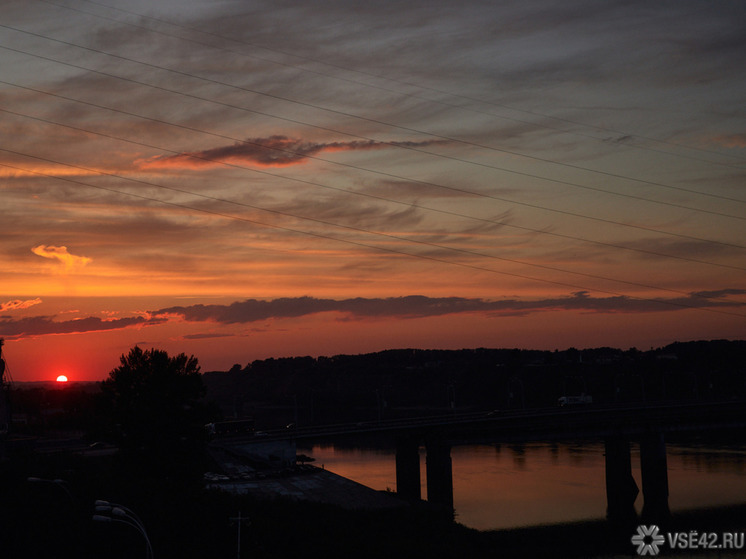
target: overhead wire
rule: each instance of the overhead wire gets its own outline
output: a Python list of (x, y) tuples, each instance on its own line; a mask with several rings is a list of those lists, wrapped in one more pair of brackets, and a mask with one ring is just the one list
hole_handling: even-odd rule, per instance
[[(421, 183), (452, 191), (464, 193), (475, 196), (487, 198), (543, 210), (617, 225), (694, 240), (738, 248), (746, 248), (745, 246), (711, 239), (705, 239), (694, 236), (660, 230), (639, 225), (631, 224), (577, 213), (508, 199), (494, 195), (451, 186), (440, 185), (436, 183), (421, 181)], [(74, 64), (60, 61), (14, 48), (0, 45), (1, 49), (28, 55), (105, 76), (167, 92), (176, 94), (226, 107), (280, 119), (300, 124), (307, 124), (296, 120), (277, 116), (235, 105), (144, 82), (88, 68)], [(406, 145), (389, 142), (379, 142), (414, 151), (421, 151)], [(361, 139), (376, 142), (378, 141), (369, 137), (350, 134), (345, 134)], [(371, 172), (390, 177), (395, 176), (381, 171), (368, 170)], [(328, 128), (313, 125), (309, 125), (323, 130), (337, 132)], [(543, 179), (548, 181), (564, 183), (553, 179)], [(367, 170), (360, 167), (354, 167), (360, 170)], [(725, 213), (722, 217), (731, 217)], [(738, 215), (737, 219), (746, 219)]]
[[(189, 157), (209, 163), (219, 164), (226, 167), (239, 169), (280, 179), (342, 192), (351, 195), (369, 198), (419, 209), (502, 226), (516, 228), (538, 234), (547, 235), (591, 243), (598, 245), (628, 250), (640, 253), (671, 258), (690, 262), (746, 271), (746, 268), (690, 258), (604, 242), (567, 235), (541, 229), (537, 229), (445, 210), (397, 200), (360, 191), (355, 191), (295, 177), (288, 176), (207, 157), (185, 154)], [(1, 112), (66, 128), (80, 132), (95, 135), (177, 155), (184, 156), (184, 153), (159, 146), (108, 134), (14, 111), (0, 107)], [(0, 80), (1, 83), (87, 105), (110, 110), (114, 112), (145, 119), (153, 122), (230, 139), (229, 137), (158, 119), (147, 117), (126, 111), (106, 107), (96, 104), (13, 84)], [(390, 175), (389, 176), (401, 180), (421, 184), (440, 186), (433, 183)], [(701, 242), (717, 243), (719, 241), (686, 237), (692, 240), (697, 240)], [(655, 230), (656, 232), (679, 236), (679, 234)], [(728, 245), (732, 248), (746, 248), (746, 246)], [(590, 216), (581, 216), (590, 219), (597, 219)]]
[[(561, 237), (566, 238), (599, 244), (607, 246), (612, 246), (616, 248), (622, 248), (628, 250), (634, 250), (638, 252), (644, 252), (650, 254), (654, 254), (658, 256), (663, 256), (685, 260), (699, 263), (732, 268), (741, 270), (745, 269), (711, 262), (701, 261), (669, 255), (627, 247), (605, 243), (598, 241), (590, 240), (577, 237), (573, 237), (545, 231), (541, 230), (537, 230), (511, 224), (503, 223), (476, 217), (446, 211), (433, 208), (429, 208), (415, 204), (408, 204), (413, 207), (429, 211), (434, 211), (444, 213), (455, 216), (482, 221), (486, 221), (505, 226), (512, 227), (517, 227), (525, 230), (529, 230), (536, 233), (540, 233), (549, 234)], [(502, 199), (498, 197), (497, 198), (489, 195), (484, 195), (485, 197), (492, 198), (502, 201), (516, 204), (523, 205), (548, 211), (554, 211), (568, 215), (572, 215), (577, 217), (581, 217), (587, 219), (593, 219), (615, 224), (642, 229), (659, 234), (663, 234), (676, 236), (704, 242), (719, 244), (736, 248), (746, 248), (746, 247), (740, 245), (732, 244), (714, 240), (697, 238), (670, 232), (657, 230), (620, 222), (614, 222), (591, 216), (587, 216), (580, 214), (575, 214), (571, 212), (567, 212), (553, 208), (548, 208), (535, 205)], [(462, 143), (475, 147), (487, 149), (493, 149), (497, 151), (506, 151), (501, 149), (468, 142), (446, 136), (440, 136), (432, 134), (412, 128), (402, 127), (384, 122), (359, 116), (341, 111), (337, 111), (302, 102), (274, 96), (272, 96), (291, 103), (295, 103), (321, 110), (326, 110), (354, 118), (358, 118), (379, 124), (413, 132), (415, 133), (428, 135), (445, 140)], [(220, 85), (240, 89), (261, 95), (269, 95), (262, 92), (258, 92), (254, 90), (248, 90), (234, 85), (216, 81), (201, 77), (194, 74), (190, 74), (151, 64), (124, 57), (95, 49), (93, 49), (72, 43), (68, 43), (52, 38), (37, 34), (31, 33), (30, 34), (49, 40), (60, 42), (79, 48), (90, 50), (106, 56), (111, 56), (138, 64), (143, 64), (147, 66), (153, 67), (163, 71), (174, 72), (197, 79), (204, 80)], [(36, 57), (60, 64), (67, 65), (81, 70), (101, 74), (110, 77), (127, 81), (141, 85), (158, 89), (171, 93), (179, 94), (183, 95), (185, 93), (154, 85), (124, 77), (115, 75), (84, 67), (72, 64), (27, 52), (7, 47), (1, 47), (9, 50)], [(581, 275), (587, 277), (591, 277), (595, 279), (601, 279), (610, 281), (614, 281), (651, 289), (658, 289), (686, 295), (689, 296), (692, 294), (686, 292), (667, 289), (649, 285), (630, 282), (595, 275), (569, 271), (558, 268), (530, 263), (498, 257), (493, 257), (501, 260), (505, 260), (511, 262), (530, 266), (534, 265), (538, 267), (566, 273)], [(383, 235), (401, 241), (409, 242), (427, 245), (439, 249), (454, 250), (460, 252), (482, 257), (492, 258), (493, 256), (474, 252), (463, 249), (454, 248), (418, 240), (401, 237), (395, 235), (357, 228), (352, 228), (351, 229), (370, 234)], [(590, 289), (606, 293), (650, 301), (662, 302), (661, 300), (655, 299), (648, 299), (620, 294), (619, 293), (607, 291), (570, 284), (537, 278), (530, 276), (515, 274), (497, 270), (470, 265), (468, 266), (477, 269), (482, 269), (486, 271), (491, 271), (497, 273), (502, 273), (526, 279), (531, 279), (537, 281), (542, 281), (582, 289)], [(79, 100), (56, 95), (58, 97), (71, 101), (88, 104), (103, 109), (112, 110), (140, 118), (148, 119), (152, 121), (188, 129), (194, 131), (206, 134), (210, 134), (223, 137), (239, 142), (250, 143), (245, 140), (239, 140), (205, 131), (188, 127), (182, 125), (154, 119), (133, 113), (129, 113), (115, 109), (94, 104)], [(476, 196), (483, 196), (483, 194), (462, 189), (454, 188), (418, 180), (408, 179), (408, 178), (363, 168), (361, 167), (345, 164), (341, 164), (342, 166), (349, 167), (361, 171), (380, 174), (386, 176), (415, 183), (435, 186), (439, 188), (444, 188)], [(368, 140), (373, 141), (379, 141), (368, 137), (349, 134), (341, 131), (320, 127), (299, 121), (265, 113), (257, 113), (262, 115), (281, 119), (307, 126), (312, 126), (324, 130)], [(484, 166), (492, 168), (499, 171), (510, 172), (516, 172), (511, 170), (497, 167), (480, 164), (480, 163), (467, 160), (445, 156), (441, 154), (430, 152), (426, 150), (419, 150), (415, 149), (414, 151), (419, 151), (437, 157), (441, 157), (458, 161), (462, 163)], [(607, 174), (602, 171), (598, 171), (591, 169), (543, 159), (528, 155), (510, 152), (505, 152), (511, 154), (534, 159), (538, 159), (545, 162), (559, 165), (568, 166), (573, 169), (586, 171), (596, 173)], [(566, 183), (552, 179), (535, 175), (525, 174), (528, 176), (542, 180), (546, 180), (581, 188), (587, 188), (614, 195), (621, 195), (629, 198), (629, 195), (622, 194), (602, 189), (594, 189), (593, 187), (589, 187), (572, 183)], [(279, 214), (298, 219), (308, 219), (329, 226), (333, 226), (346, 228), (350, 228), (349, 226), (342, 225), (306, 217), (283, 212), (277, 212)], [(271, 173), (266, 173), (262, 171), (241, 166), (232, 165), (222, 161), (208, 160), (212, 162), (240, 168), (255, 172), (259, 172), (267, 174), (287, 180), (297, 180), (297, 179)], [(233, 108), (253, 112), (257, 112), (247, 108), (224, 104), (218, 101), (187, 94), (188, 97), (200, 100), (219, 104)], [(653, 200), (632, 196), (632, 198), (655, 203), (661, 203), (673, 207), (677, 207), (694, 211), (703, 211), (702, 209), (689, 207)], [(314, 156), (310, 156), (289, 150), (284, 150), (280, 149), (280, 151), (286, 151), (293, 154), (325, 162), (331, 164), (340, 164), (337, 162)], [(391, 251), (390, 249), (373, 246), (362, 243), (355, 243), (372, 248), (389, 251), (411, 256), (422, 257), (423, 255), (412, 254), (407, 252)], [(203, 211), (202, 209), (196, 208), (192, 208), (188, 206), (170, 203), (170, 202), (153, 198), (153, 199), (145, 197), (145, 199), (150, 199), (153, 201), (173, 205), (177, 205), (188, 209), (192, 209), (196, 211)], [(336, 237), (329, 237), (282, 227), (278, 228), (298, 233), (305, 234), (310, 234), (314, 236), (318, 236), (335, 240), (341, 240)], [(312, 184), (326, 188), (331, 188), (352, 194), (359, 194), (358, 192), (354, 192), (344, 189), (340, 189), (326, 185), (322, 185), (311, 183), (308, 181), (300, 181), (308, 184)], [(715, 212), (704, 210), (705, 213), (713, 213), (722, 217), (727, 217), (737, 219), (746, 219), (741, 216), (735, 216), (728, 214), (720, 214), (719, 212)], [(407, 204), (406, 202), (364, 194), (362, 194), (385, 201), (400, 204)], [(639, 179), (612, 174), (616, 178), (633, 181), (648, 182)], [(172, 153), (179, 154), (179, 152), (156, 146), (147, 146), (149, 147)], [(695, 190), (683, 189), (685, 191), (690, 193), (703, 195), (707, 196), (710, 193), (703, 193)], [(670, 188), (679, 189), (674, 187), (660, 183), (652, 183), (651, 181), (650, 185), (659, 186), (666, 188)], [(22, 117), (35, 118), (28, 115), (11, 111), (5, 111)], [(716, 197), (738, 202), (746, 202), (746, 201), (737, 199), (732, 199), (715, 195), (712, 197)], [(463, 263), (454, 262), (441, 259), (434, 259), (436, 260), (451, 264), (463, 265)], [(0, 27), (3, 27), (24, 33), (29, 33), (29, 32), (3, 25), (0, 25)], [(277, 224), (265, 224), (250, 220), (247, 220), (250, 222), (272, 227), (277, 227)], [(53, 124), (64, 126), (70, 126), (43, 119), (37, 119)], [(205, 196), (200, 194), (188, 191), (179, 191), (195, 196)], [(151, 186), (162, 188), (171, 188), (165, 186), (152, 183), (147, 183)], [(96, 132), (88, 130), (75, 128), (83, 132), (94, 134), (100, 134)], [(77, 181), (77, 183), (95, 188), (100, 188), (97, 186)], [(132, 180), (132, 179), (118, 175), (109, 175), (125, 180)], [(264, 211), (276, 212), (275, 210), (269, 210), (265, 208), (255, 207), (253, 208)], [(118, 138), (113, 136), (105, 135), (105, 136), (124, 141), (130, 141), (123, 138)], [(395, 142), (381, 142), (397, 147), (404, 147), (402, 146), (397, 146)], [(115, 191), (117, 190), (107, 189), (113, 192), (119, 192), (120, 194), (131, 195), (131, 193)], [(213, 198), (213, 199), (228, 203), (236, 203), (232, 201)], [(25, 87), (8, 82), (1, 82), (17, 87)], [(700, 309), (703, 307), (688, 305), (683, 305), (692, 308)], [(268, 146), (259, 144), (255, 144), (267, 150)], [(70, 166), (69, 164), (61, 162), (54, 162), (57, 164)], [(30, 157), (37, 157), (33, 155), (19, 153), (20, 155), (24, 155)], [(35, 91), (46, 94), (50, 94), (50, 93), (39, 90), (33, 90)], [(238, 216), (231, 216), (227, 215), (223, 217), (231, 217), (238, 220)], [(52, 178), (58, 178), (62, 179), (62, 177), (57, 177), (53, 175), (46, 175)], [(180, 153), (183, 155), (187, 155), (193, 158), (193, 155)], [(29, 172), (36, 173), (35, 171), (26, 170)], [(342, 242), (347, 242), (350, 240), (342, 240)], [(51, 4), (58, 5), (51, 2), (46, 2)], [(430, 256), (426, 258), (433, 260)], [(3, 164), (4, 166), (9, 167), (8, 165)], [(215, 214), (219, 216), (224, 214)], [(729, 315), (734, 313), (725, 313)], [(143, 146), (147, 144), (139, 144)], [(11, 150), (3, 150), (7, 152)], [(99, 170), (95, 172), (101, 173)], [(736, 314), (736, 316), (744, 316), (740, 315)], [(34, 89), (32, 88), (24, 88), (27, 89)], [(138, 195), (138, 197), (144, 198), (143, 197)]]
[[(475, 102), (543, 118), (548, 118), (556, 121), (615, 134), (625, 138), (636, 138), (697, 152), (724, 157), (746, 162), (744, 158), (732, 153), (724, 153), (682, 143), (638, 134), (597, 125), (593, 125), (567, 118), (499, 103), (425, 85), (330, 62), (284, 50), (270, 47), (194, 27), (178, 24), (174, 22), (91, 0), (80, 0), (87, 3), (163, 24), (183, 30), (210, 36), (304, 61), (311, 62), (339, 70), (420, 89), (459, 99)], [(378, 85), (326, 73), (300, 66), (241, 52), (179, 36), (166, 33), (159, 30), (119, 20), (46, 0), (36, 0), (44, 3), (93, 16), (102, 19), (194, 43), (287, 67), (341, 81), (389, 92), (475, 113), (531, 125), (540, 128), (545, 128), (600, 141), (604, 139), (542, 124), (508, 117), (502, 115), (444, 102), (439, 100), (387, 88)], [(680, 153), (655, 150), (647, 146), (636, 145), (631, 147), (717, 165), (731, 166), (738, 169), (742, 167), (694, 157)]]
[[(98, 171), (100, 174), (211, 200), (218, 201), (271, 213), (333, 226), (358, 232), (362, 232), (398, 240), (461, 253), (500, 260), (599, 279), (603, 279), (685, 295), (690, 298), (698, 298), (712, 306), (700, 306), (667, 299), (655, 299), (631, 295), (599, 288), (592, 288), (572, 283), (526, 275), (422, 254), (409, 252), (315, 232), (302, 230), (249, 218), (224, 213), (103, 186), (5, 163), (0, 163), (0, 166), (114, 193), (208, 214), (323, 239), (336, 241), (391, 253), (503, 275), (587, 291), (592, 291), (624, 298), (745, 318), (745, 314), (714, 308), (730, 301), (717, 301), (688, 292), (650, 286), (577, 272), (570, 272), (541, 264), (529, 264), (519, 261), (436, 244), (346, 225), (333, 223), (318, 219), (260, 207), (245, 203), (226, 200), (186, 190)], [(84, 170), (91, 170), (79, 166), (71, 165), (40, 157), (0, 148), (3, 151)]]
[[(0, 23), (0, 27), (21, 33), (132, 63), (221, 86), (331, 113), (336, 115), (363, 121), (463, 145), (496, 152), (571, 169), (656, 187), (734, 202), (746, 203), (746, 200), (666, 184), (594, 169), (506, 149), (421, 130), (318, 105), (221, 81), (112, 53), (10, 26)], [(439, 153), (395, 142), (383, 142), (392, 146), (466, 164), (563, 185), (641, 201), (746, 221), (746, 217), (678, 204), (552, 178)], [(18, 49), (0, 45), (4, 49), (20, 53), (83, 70), (151, 87), (157, 87), (148, 83), (39, 55)], [(298, 119), (291, 119), (274, 114), (242, 107), (241, 110), (326, 131), (371, 141), (379, 141), (370, 137), (312, 124)], [(158, 87), (172, 93), (208, 102), (217, 102), (210, 99), (167, 88)]]
[[(558, 267), (518, 260), (435, 243), (355, 226), (336, 223), (309, 216), (305, 216), (290, 212), (268, 208), (253, 204), (226, 199), (180, 188), (168, 186), (104, 171), (92, 169), (84, 166), (71, 164), (0, 147), (0, 151), (31, 158), (50, 163), (101, 175), (171, 191), (205, 199), (252, 209), (311, 222), (323, 225), (341, 228), (357, 232), (380, 236), (392, 239), (458, 253), (501, 261), (595, 279), (599, 279), (639, 287), (664, 291), (689, 296), (689, 292), (661, 287), (588, 273), (563, 269)], [(197, 156), (189, 156), (199, 160), (206, 160)]]

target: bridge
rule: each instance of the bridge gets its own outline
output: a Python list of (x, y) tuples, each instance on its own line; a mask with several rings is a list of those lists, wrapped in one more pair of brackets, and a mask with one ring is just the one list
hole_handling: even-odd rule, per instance
[(669, 517), (665, 435), (671, 433), (717, 432), (729, 429), (746, 427), (746, 401), (734, 400), (723, 402), (699, 402), (613, 405), (588, 405), (538, 409), (449, 414), (440, 416), (282, 429), (258, 432), (253, 435), (220, 440), (220, 446), (248, 448), (254, 445), (270, 445), (285, 442), (331, 442), (342, 439), (361, 441), (368, 437), (387, 440), (396, 450), (396, 482), (398, 495), (404, 499), (419, 500), (421, 496), (419, 449), (423, 444), (426, 450), (426, 479), (428, 502), (453, 511), (453, 487), (450, 451), (453, 445), (511, 443), (554, 440), (593, 439), (605, 441), (607, 512), (609, 520), (623, 522), (636, 517), (634, 506), (639, 490), (631, 472), (630, 444), (634, 441), (639, 443), (644, 506), (641, 514), (644, 523), (662, 523)]

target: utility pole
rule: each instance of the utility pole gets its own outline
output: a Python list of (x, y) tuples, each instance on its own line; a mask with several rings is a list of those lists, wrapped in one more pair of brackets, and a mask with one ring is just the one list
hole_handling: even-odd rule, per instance
[(246, 518), (242, 518), (240, 510), (237, 517), (230, 517), (229, 519), (232, 525), (235, 522), (237, 525), (237, 559), (241, 559), (241, 528), (243, 523), (250, 523), (250, 519)]

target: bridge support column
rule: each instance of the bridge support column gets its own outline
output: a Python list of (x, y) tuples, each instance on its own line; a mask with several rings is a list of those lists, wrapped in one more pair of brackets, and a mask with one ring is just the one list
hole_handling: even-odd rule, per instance
[(396, 444), (396, 484), (398, 496), (404, 499), (412, 501), (421, 500), (420, 460), (419, 453), (419, 439), (415, 438), (400, 438)]
[(663, 432), (651, 432), (643, 436), (640, 442), (640, 457), (644, 504), (642, 512), (642, 521), (648, 524), (665, 524), (671, 516), (668, 504), (668, 484), (666, 450)]
[(448, 510), (451, 515), (453, 512), (453, 487), (452, 464), (450, 454), (451, 446), (441, 441), (428, 441), (426, 444), (427, 455), (426, 460), (427, 492), (428, 502), (442, 506)]
[(637, 516), (634, 505), (639, 490), (631, 472), (631, 464), (630, 443), (628, 439), (620, 435), (606, 437), (605, 444), (605, 462), (607, 505), (607, 518), (614, 524), (618, 525), (627, 524), (636, 520)]

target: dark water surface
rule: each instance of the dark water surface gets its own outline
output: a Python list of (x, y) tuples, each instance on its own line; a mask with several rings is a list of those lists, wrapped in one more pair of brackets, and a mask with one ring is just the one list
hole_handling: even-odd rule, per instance
[[(601, 443), (533, 443), (522, 445), (482, 446), (457, 446), (452, 449), (454, 496), (457, 521), (469, 527), (485, 530), (604, 518), (606, 509), (604, 447)], [(668, 444), (669, 504), (673, 511), (746, 503), (746, 445), (720, 445), (716, 446)], [(347, 448), (331, 446), (315, 446), (301, 451), (315, 458), (318, 465), (378, 490), (396, 489), (394, 450)], [(632, 445), (632, 475), (640, 488), (639, 449)], [(424, 448), (420, 450), (422, 497), (426, 497)], [(636, 502), (638, 513), (644, 500), (640, 493)]]

